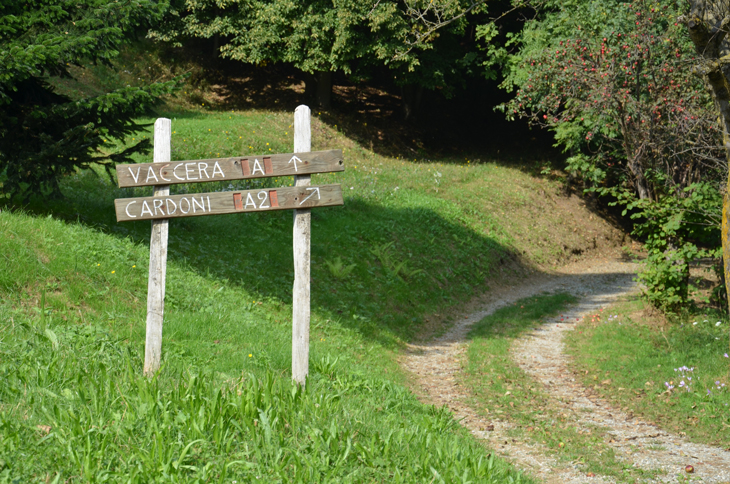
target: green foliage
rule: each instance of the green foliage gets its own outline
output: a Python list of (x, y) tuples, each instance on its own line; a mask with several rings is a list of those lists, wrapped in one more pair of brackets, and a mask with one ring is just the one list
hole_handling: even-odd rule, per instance
[(132, 154), (149, 150), (149, 140), (143, 140), (125, 148), (111, 149), (112, 140), (122, 141), (142, 127), (131, 119), (154, 103), (158, 96), (171, 90), (173, 83), (158, 84), (142, 87), (127, 86), (102, 95), (73, 101), (56, 93), (47, 81), (48, 76), (70, 77), (69, 67), (98, 63), (108, 64), (118, 53), (118, 48), (135, 30), (160, 16), (165, 3), (148, 0), (126, 0), (120, 1), (98, 0), (87, 2), (60, 0), (38, 0), (19, 2), (3, 2), (0, 8), (0, 62), (4, 65), (0, 75), (0, 178), (5, 196), (23, 198), (44, 188), (58, 191), (57, 179), (93, 162), (110, 164), (129, 160)]
[(646, 241), (650, 254), (642, 280), (647, 285), (646, 296), (656, 306), (669, 310), (677, 310), (688, 301), (689, 262), (714, 251), (719, 244), (717, 237), (721, 199), (718, 195), (726, 168), (720, 133), (709, 95), (698, 78), (690, 73), (693, 50), (676, 18), (684, 7), (673, 0), (651, 3), (644, 0), (630, 4), (607, 1), (562, 5), (548, 2), (546, 11), (527, 24), (521, 38), (522, 48), (509, 65), (504, 87), (518, 87), (515, 98), (501, 107), (509, 118), (526, 116), (533, 124), (552, 129), (557, 144), (569, 154), (565, 168), (584, 182), (584, 186), (603, 195), (609, 195), (630, 211), (637, 222), (634, 233)]
[[(691, 74), (688, 61), (694, 55), (683, 31), (673, 22), (681, 8), (671, 0), (652, 5), (642, 1), (630, 5), (607, 2), (546, 14), (544, 19), (531, 23), (523, 37), (524, 46), (509, 74), (506, 86), (519, 85), (515, 99), (502, 106), (509, 117), (521, 116), (554, 131), (556, 142), (570, 154), (567, 168), (595, 187), (604, 183), (612, 186), (625, 186), (644, 198), (670, 193), (709, 176), (717, 178), (721, 156), (720, 134), (715, 117), (711, 113), (711, 100), (696, 77)], [(533, 34), (538, 28), (553, 34), (549, 40)], [(575, 30), (564, 32), (565, 24), (572, 26)], [(552, 27), (555, 23), (561, 24), (556, 33)], [(612, 20), (600, 23), (599, 16)]]
[(389, 277), (402, 279), (402, 276), (409, 278), (425, 273), (422, 269), (412, 269), (408, 268), (408, 260), (404, 260), (400, 261), (394, 260), (393, 255), (391, 251), (395, 242), (391, 241), (374, 247), (370, 249), (371, 253), (377, 257), (381, 264), (381, 266), (385, 272)]
[(332, 261), (326, 258), (325, 262), (329, 269), (331, 274), (338, 279), (345, 279), (352, 271), (356, 266), (356, 264), (345, 265), (339, 255)]
[(645, 247), (648, 253), (645, 268), (640, 274), (639, 278), (644, 296), (651, 304), (668, 312), (677, 312), (688, 305), (693, 289), (689, 282), (689, 264), (701, 258), (712, 257), (717, 258), (721, 256), (717, 246), (718, 230), (717, 223), (708, 225), (706, 213), (722, 205), (722, 195), (707, 184), (697, 183), (685, 189), (682, 197), (665, 196), (656, 201), (636, 198), (622, 201), (626, 207), (624, 214), (631, 210), (631, 218), (639, 221), (635, 227), (635, 233), (645, 241)]
[(472, 4), (465, 0), (447, 0), (435, 2), (409, 2), (405, 6), (397, 1), (364, 2), (357, 0), (312, 0), (295, 2), (288, 0), (254, 0), (246, 2), (214, 2), (207, 0), (179, 0), (174, 2), (165, 22), (150, 34), (153, 39), (181, 44), (186, 38), (215, 39), (222, 57), (258, 65), (274, 62), (288, 63), (307, 73), (342, 71), (356, 79), (365, 79), (371, 76), (371, 69), (376, 66), (385, 66), (396, 71), (396, 84), (415, 84), (431, 88), (451, 88), (451, 84), (458, 83), (463, 69), (472, 59), (458, 43), (466, 25), (464, 14)]

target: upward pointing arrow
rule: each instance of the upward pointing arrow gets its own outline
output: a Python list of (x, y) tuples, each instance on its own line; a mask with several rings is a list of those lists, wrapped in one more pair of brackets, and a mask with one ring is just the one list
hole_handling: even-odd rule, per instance
[(303, 163), (303, 161), (295, 155), (289, 160), (288, 164), (294, 162), (295, 173), (296, 172), (298, 171), (297, 166), (297, 162), (302, 163)]

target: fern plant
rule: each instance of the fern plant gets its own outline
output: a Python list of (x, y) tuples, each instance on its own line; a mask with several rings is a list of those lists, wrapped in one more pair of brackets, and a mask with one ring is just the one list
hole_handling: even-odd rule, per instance
[(337, 256), (334, 261), (326, 260), (325, 261), (332, 275), (337, 279), (343, 280), (349, 275), (356, 266), (356, 264), (345, 265), (342, 260), (340, 256)]

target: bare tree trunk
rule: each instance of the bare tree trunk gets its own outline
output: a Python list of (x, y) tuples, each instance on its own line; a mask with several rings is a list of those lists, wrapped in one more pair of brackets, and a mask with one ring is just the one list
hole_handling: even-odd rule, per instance
[(329, 109), (331, 106), (332, 80), (332, 71), (321, 71), (317, 73), (317, 105), (324, 109)]
[(629, 168), (634, 178), (634, 184), (640, 199), (649, 199), (651, 196), (641, 164), (637, 157), (631, 157), (628, 162)]
[(305, 86), (305, 102), (310, 104), (315, 105), (316, 98), (317, 92), (317, 81), (315, 75), (310, 73), (304, 72)]
[(324, 109), (329, 109), (331, 106), (332, 80), (332, 71), (318, 71), (313, 74), (305, 73), (305, 95), (307, 102), (310, 102)]
[(423, 92), (423, 86), (417, 86), (412, 84), (408, 84), (401, 87), (401, 100), (404, 120), (408, 120), (418, 112), (421, 103)]

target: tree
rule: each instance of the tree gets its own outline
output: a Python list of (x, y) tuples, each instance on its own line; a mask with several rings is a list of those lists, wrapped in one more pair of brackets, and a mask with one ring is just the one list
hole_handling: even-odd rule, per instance
[(163, 3), (150, 0), (26, 0), (0, 2), (0, 108), (0, 180), (6, 198), (21, 199), (44, 190), (59, 194), (58, 178), (97, 162), (108, 168), (115, 163), (129, 160), (130, 155), (150, 149), (149, 140), (140, 141), (126, 148), (113, 149), (114, 141), (124, 142), (125, 138), (142, 127), (132, 120), (154, 102), (159, 94), (171, 91), (172, 83), (135, 87), (130, 86), (96, 97), (72, 100), (55, 92), (49, 81), (49, 76), (70, 77), (69, 68), (90, 63), (109, 63), (118, 53), (119, 46), (129, 38), (136, 28), (147, 25), (162, 14)]
[(687, 302), (689, 289), (689, 261), (709, 253), (697, 245), (712, 249), (712, 231), (718, 220), (719, 199), (715, 196), (722, 171), (727, 169), (722, 156), (721, 133), (711, 109), (711, 100), (689, 68), (695, 54), (676, 20), (680, 7), (672, 0), (654, 3), (639, 0), (629, 5), (604, 1), (548, 13), (542, 20), (528, 26), (523, 36), (523, 49), (513, 65), (506, 82), (519, 86), (515, 99), (503, 106), (509, 117), (522, 116), (555, 132), (556, 141), (568, 151), (567, 169), (594, 191), (611, 196), (626, 208), (637, 222), (635, 232), (645, 240), (649, 251), (648, 265), (640, 277), (646, 288), (645, 294), (652, 303), (665, 309), (677, 310)]
[(180, 44), (186, 38), (214, 39), (221, 56), (251, 64), (274, 62), (290, 63), (308, 75), (307, 90), (316, 96), (317, 104), (329, 106), (333, 72), (339, 71), (349, 75), (365, 77), (374, 66), (386, 66), (396, 72), (396, 83), (402, 85), (415, 81), (429, 88), (444, 85), (451, 69), (443, 67), (445, 59), (452, 68), (458, 60), (443, 55), (439, 63), (427, 62), (428, 69), (421, 68), (421, 53), (432, 50), (446, 27), (456, 32), (463, 28), (466, 14), (483, 5), (483, 1), (461, 0), (372, 1), (350, 0), (176, 0), (161, 28), (149, 34), (154, 39)]
[[(727, 53), (730, 47), (727, 35), (730, 24), (730, 3), (720, 0), (690, 0), (691, 11), (678, 20), (686, 25), (697, 55), (695, 71), (705, 82), (711, 91), (722, 131), (726, 160), (730, 161), (730, 58)], [(726, 285), (726, 293), (730, 295), (730, 244), (730, 175), (726, 170), (726, 181), (723, 194), (721, 236), (724, 280)]]

